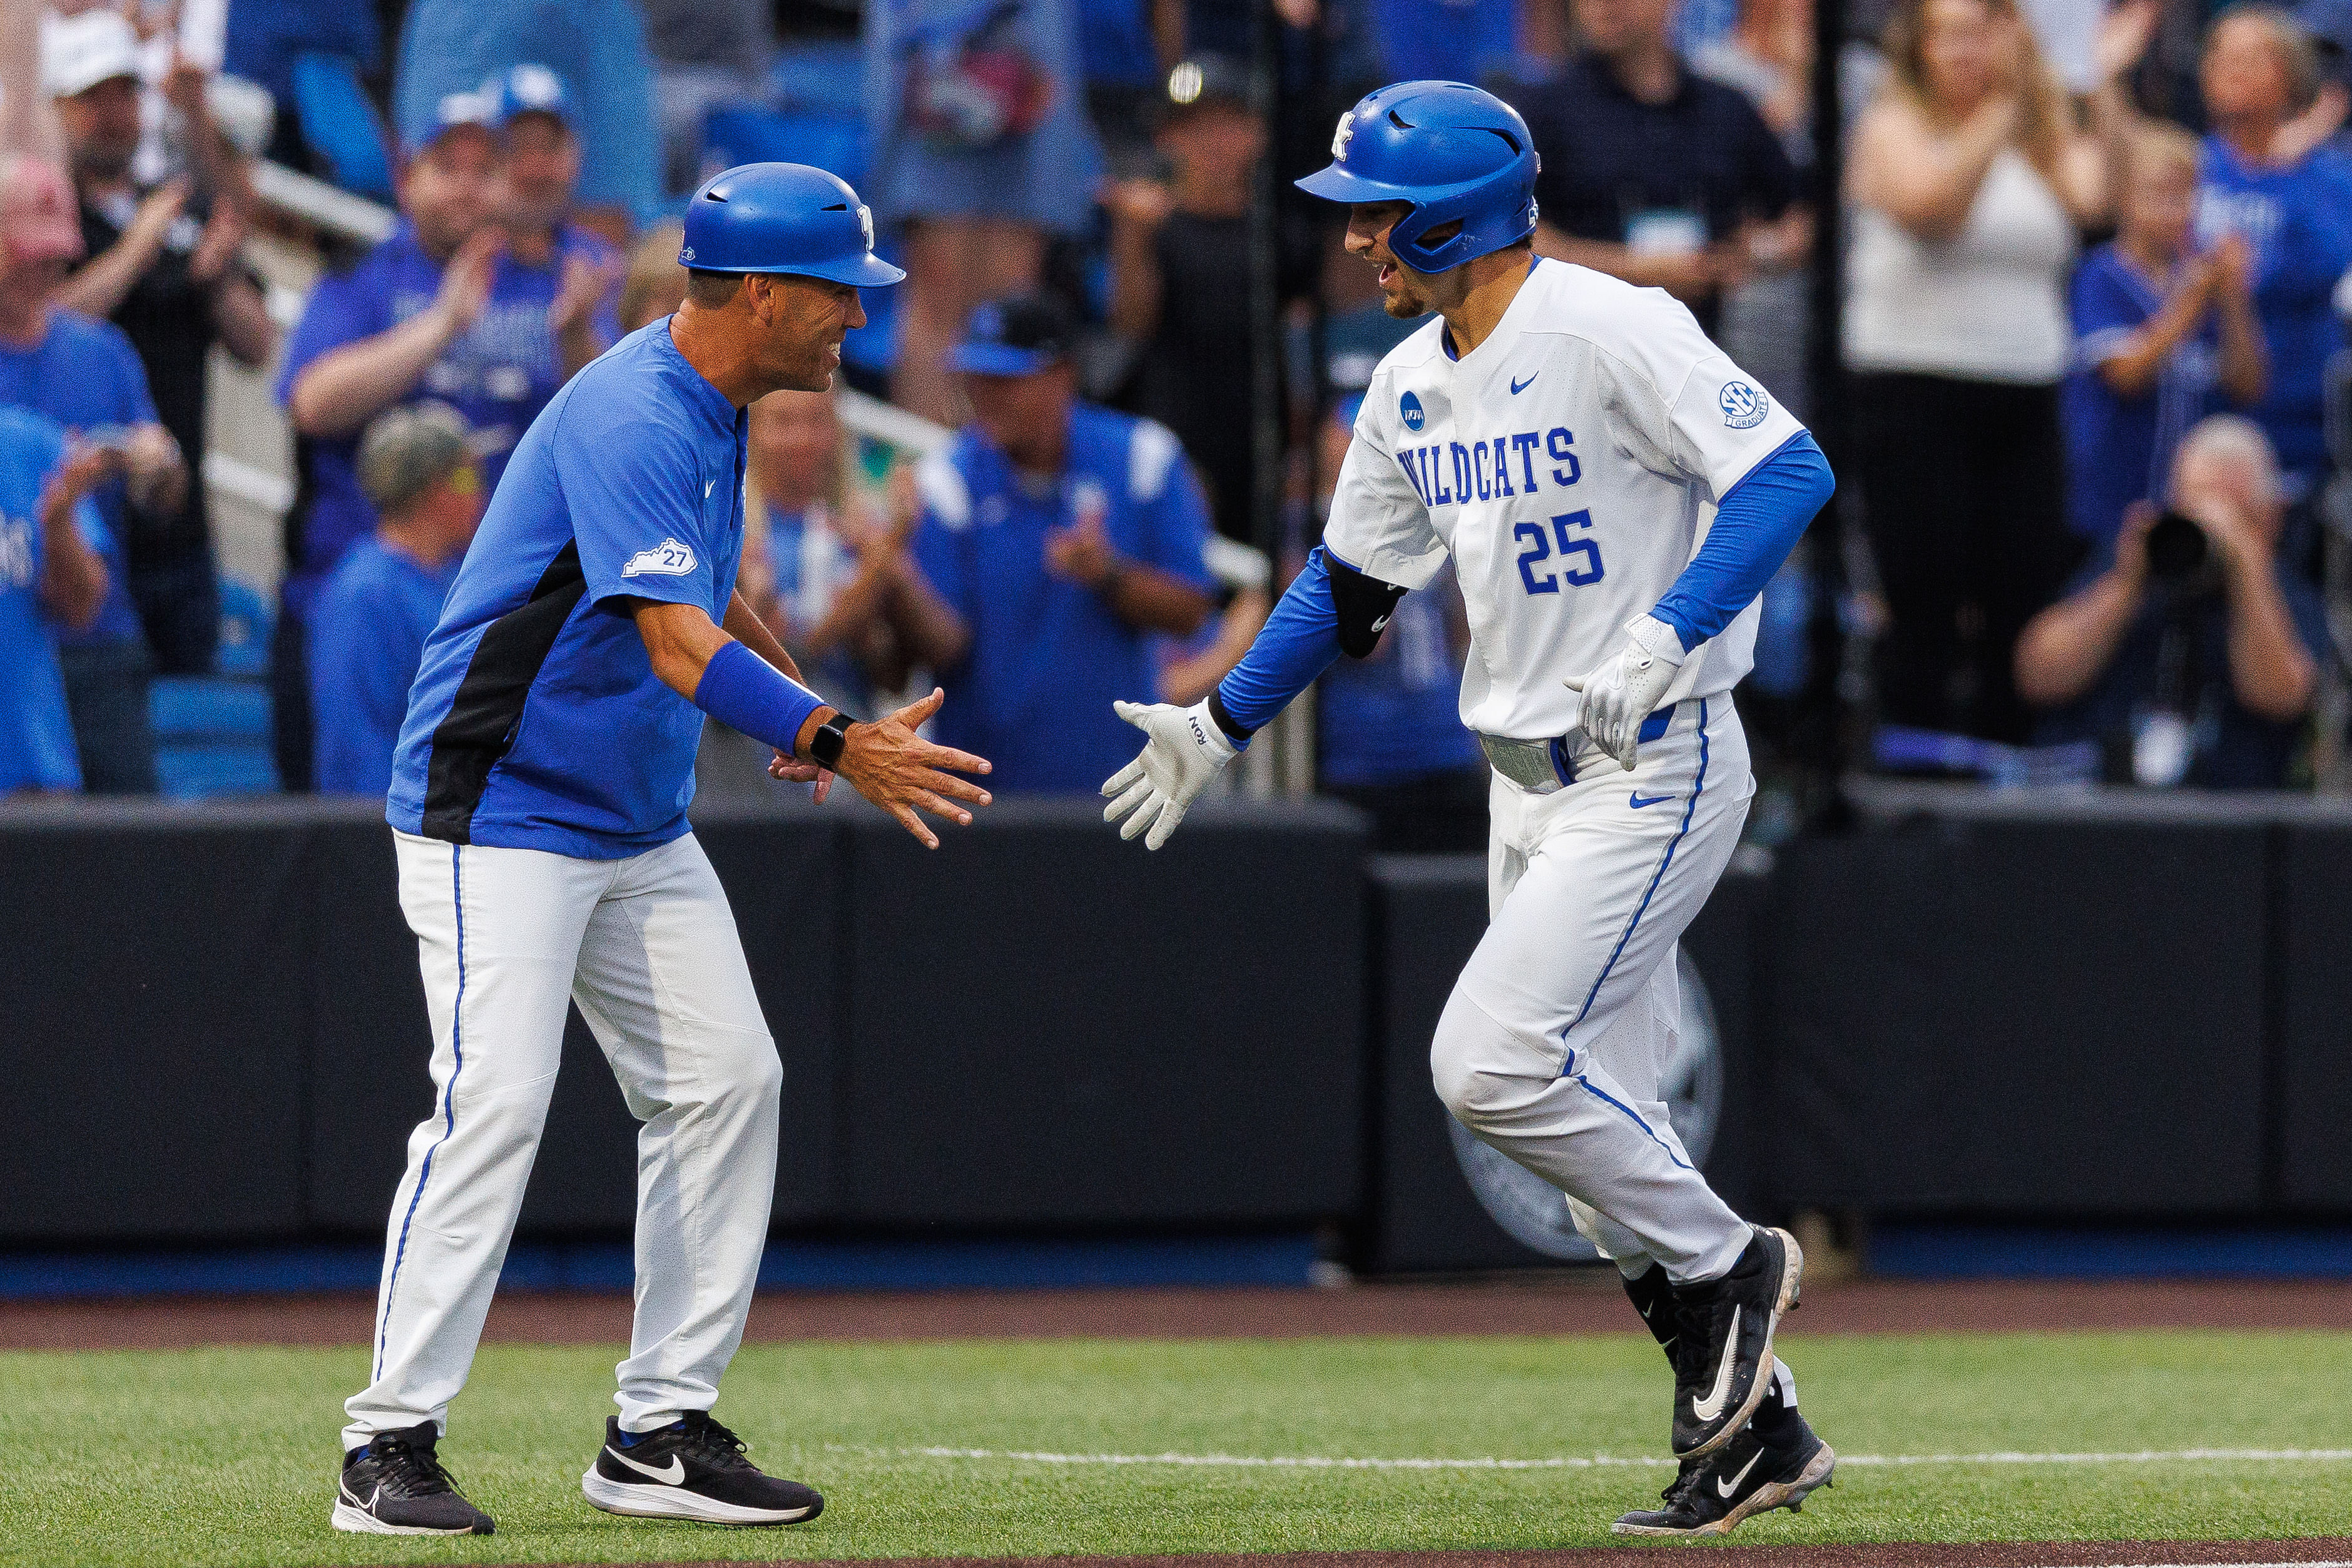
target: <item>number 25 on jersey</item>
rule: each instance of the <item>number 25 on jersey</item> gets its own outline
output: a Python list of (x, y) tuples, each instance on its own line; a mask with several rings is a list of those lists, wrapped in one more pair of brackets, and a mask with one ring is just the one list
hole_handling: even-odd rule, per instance
[[(1513, 530), (1514, 538), (1528, 546), (1517, 555), (1519, 572), (1528, 595), (1559, 594), (1562, 579), (1571, 587), (1582, 587), (1601, 581), (1604, 569), (1598, 545), (1589, 537), (1572, 531), (1591, 529), (1592, 521), (1588, 509), (1550, 518), (1549, 534), (1543, 524), (1532, 521), (1520, 522)], [(1557, 538), (1557, 572), (1536, 573), (1538, 565), (1553, 560), (1553, 539)]]

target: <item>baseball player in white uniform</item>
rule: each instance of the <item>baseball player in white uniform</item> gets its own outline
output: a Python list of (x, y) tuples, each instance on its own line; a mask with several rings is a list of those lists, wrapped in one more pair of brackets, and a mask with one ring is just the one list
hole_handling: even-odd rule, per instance
[(1347, 247), (1378, 267), (1386, 309), (1397, 318), (1438, 314), (1383, 360), (1368, 388), (1321, 543), (1244, 661), (1197, 707), (1120, 705), (1150, 739), (1139, 759), (1105, 784), (1108, 817), (1157, 849), (1208, 780), (1335, 657), (1368, 655), (1396, 601), (1454, 560), (1474, 636), (1459, 709), (1491, 759), (1490, 928), (1454, 987), (1431, 1047), (1436, 1091), (1471, 1132), (1562, 1190), (1579, 1228), (1610, 1257), (1676, 1371), (1671, 1450), (1685, 1462), (1661, 1509), (1627, 1514), (1615, 1528), (1630, 1534), (1725, 1533), (1751, 1514), (1799, 1503), (1830, 1479), (1835, 1457), (1796, 1412), (1794, 1384), (1771, 1351), (1779, 1314), (1795, 1304), (1803, 1259), (1790, 1236), (1743, 1223), (1695, 1169), (1667, 1119), (1657, 1082), (1679, 1026), (1674, 951), (1734, 850), (1754, 786), (1731, 689), (1751, 667), (1759, 592), (1833, 489), (1826, 462), (1799, 422), (1715, 346), (1671, 296), (1532, 254), (1537, 157), (1520, 116), (1491, 95), (1459, 83), (1404, 82), (1370, 94), (1339, 121), (1331, 165), (1298, 184), (1351, 207)]
[(560, 391), (518, 444), (426, 647), (401, 733), (389, 796), (404, 912), (417, 939), (433, 1037), (434, 1110), (415, 1131), (391, 1210), (369, 1385), (350, 1400), (333, 1526), (367, 1534), (488, 1534), (493, 1521), (461, 1494), (436, 1453), (450, 1403), (464, 1384), (524, 1194), (559, 1062), (568, 1002), (578, 1004), (639, 1121), (635, 1321), (614, 1404), (581, 1488), (593, 1505), (614, 1513), (749, 1526), (814, 1519), (824, 1500), (809, 1487), (762, 1473), (712, 1413), (721, 1375), (740, 1342), (764, 1245), (774, 1184), (782, 1070), (721, 887), (688, 824), (696, 750), (706, 713), (776, 748), (772, 773), (826, 784), (835, 772), (934, 847), (918, 808), (964, 824), (987, 793), (950, 771), (987, 772), (982, 760), (919, 739), (939, 692), (879, 723), (854, 723), (797, 682), (793, 661), (733, 588), (743, 544), (747, 405), (778, 388), (827, 388), (846, 331), (865, 323), (858, 291), (904, 276), (874, 256), (871, 219), (847, 184), (814, 167), (763, 163), (719, 174), (689, 202), (680, 259), (691, 272), (686, 304), (617, 344)]

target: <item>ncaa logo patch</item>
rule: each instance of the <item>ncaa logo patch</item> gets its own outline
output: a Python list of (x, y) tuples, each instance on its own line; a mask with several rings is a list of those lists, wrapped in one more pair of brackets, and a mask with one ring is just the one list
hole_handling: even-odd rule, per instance
[(1425, 415), (1422, 404), (1414, 393), (1408, 391), (1402, 396), (1400, 403), (1400, 416), (1406, 427), (1416, 434), (1422, 431), (1425, 423)]
[(1725, 384), (1718, 395), (1718, 404), (1724, 413), (1726, 426), (1736, 429), (1748, 429), (1759, 424), (1769, 416), (1770, 406), (1769, 397), (1764, 392), (1744, 382), (1735, 381)]

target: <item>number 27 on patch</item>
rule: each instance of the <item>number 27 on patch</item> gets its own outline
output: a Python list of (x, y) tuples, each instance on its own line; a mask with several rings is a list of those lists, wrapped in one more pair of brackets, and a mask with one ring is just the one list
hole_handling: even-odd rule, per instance
[(1604, 567), (1596, 543), (1590, 538), (1574, 534), (1571, 530), (1590, 530), (1593, 524), (1588, 509), (1550, 518), (1550, 534), (1557, 537), (1559, 573), (1536, 575), (1535, 566), (1552, 558), (1552, 542), (1543, 524), (1531, 521), (1518, 523), (1513, 530), (1513, 538), (1529, 544), (1517, 557), (1518, 570), (1528, 595), (1558, 594), (1561, 581), (1579, 588), (1602, 580)]

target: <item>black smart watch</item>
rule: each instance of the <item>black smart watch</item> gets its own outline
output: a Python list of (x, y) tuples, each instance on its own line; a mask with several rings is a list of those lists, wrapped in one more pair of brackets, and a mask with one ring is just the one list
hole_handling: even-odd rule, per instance
[(812, 733), (809, 744), (812, 758), (823, 767), (836, 772), (845, 746), (847, 731), (855, 721), (845, 712), (836, 710)]

